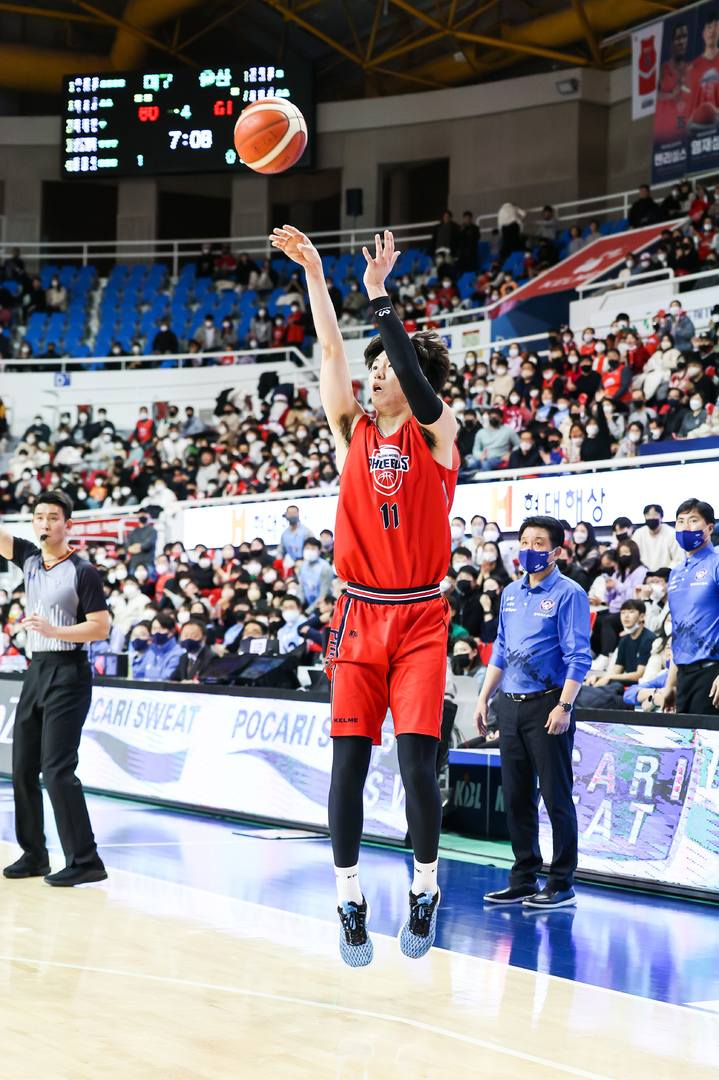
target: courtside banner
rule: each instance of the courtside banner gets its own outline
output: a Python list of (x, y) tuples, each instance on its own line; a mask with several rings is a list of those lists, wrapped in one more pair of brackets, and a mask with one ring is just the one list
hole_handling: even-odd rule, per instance
[(632, 119), (637, 120), (654, 115), (656, 104), (659, 68), (659, 58), (662, 48), (663, 20), (644, 28), (632, 34)]
[[(332, 755), (329, 735), (331, 719), (329, 703), (301, 700), (195, 693), (129, 685), (93, 686), (91, 705), (81, 739), (78, 774), (85, 786), (104, 792), (194, 806), (274, 821), (327, 828), (327, 803)], [(374, 747), (364, 796), (364, 834), (400, 841), (406, 834), (405, 797), (399, 774), (392, 720), (385, 720), (381, 745)], [(0, 678), (0, 771), (10, 775), (14, 715), (22, 680)]]
[[(573, 527), (579, 520), (586, 520), (597, 526), (609, 528), (615, 517), (627, 515), (635, 522), (643, 521), (642, 507), (651, 501), (662, 505), (667, 522), (673, 522), (676, 508), (690, 492), (711, 492), (716, 487), (717, 465), (712, 462), (695, 462), (664, 466), (643, 466), (639, 475), (636, 468), (590, 473), (558, 473), (525, 479), (488, 481), (457, 486), (450, 515), (463, 517), (468, 523), (476, 513), (497, 522), (504, 532), (517, 532), (524, 518), (532, 514), (545, 514), (568, 520)], [(276, 543), (287, 524), (283, 516), (289, 502), (231, 504), (185, 510), (183, 520), (184, 544), (189, 551), (198, 543), (214, 549), (229, 543), (236, 545), (259, 536), (269, 545)], [(302, 520), (318, 536), (322, 528), (334, 531), (338, 496), (318, 496), (296, 500)]]
[[(714, 891), (719, 890), (719, 787), (715, 786), (719, 756), (719, 731), (578, 722), (573, 753), (574, 793), (579, 829), (579, 868), (609, 875)], [(551, 862), (552, 843), (550, 823), (542, 801), (540, 805), (540, 845), (545, 863)], [(642, 714), (632, 714), (639, 721)]]
[(667, 224), (663, 223), (599, 238), (578, 252), (545, 271), (512, 293), (505, 303), (498, 310), (498, 315), (507, 314), (516, 304), (538, 296), (544, 296), (557, 292), (576, 289), (597, 279), (619, 266), (630, 252), (637, 253), (658, 240)]

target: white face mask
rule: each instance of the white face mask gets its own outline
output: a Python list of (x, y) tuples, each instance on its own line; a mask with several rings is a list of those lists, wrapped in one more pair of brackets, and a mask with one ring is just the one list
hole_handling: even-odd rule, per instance
[(282, 614), (283, 618), (286, 623), (291, 624), (299, 620), (301, 613), (295, 606), (287, 609), (283, 609)]
[(510, 356), (515, 357), (519, 355), (520, 351), (518, 347), (516, 346), (512, 346), (509, 350), (509, 354)]
[(115, 570), (114, 576), (116, 581), (122, 580), (127, 577), (127, 570), (123, 567), (118, 566)]
[(190, 613), (187, 611), (180, 611), (177, 616), (177, 620), (180, 625), (186, 624), (190, 619)]
[(509, 398), (509, 400), (512, 405), (516, 405), (518, 404), (520, 400), (519, 395), (515, 394), (511, 394)]
[(484, 530), (484, 539), (489, 542), (494, 542), (498, 541), (499, 537), (498, 532), (494, 529), (490, 528)]
[(589, 333), (585, 333), (583, 336), (583, 342), (588, 343), (593, 342), (594, 338), (593, 334)]
[(304, 557), (307, 562), (312, 563), (316, 562), (320, 556), (320, 552), (314, 548), (310, 548), (312, 549), (307, 549), (304, 553)]
[(471, 525), (471, 533), (472, 537), (477, 539), (482, 538), (484, 534), (484, 530), (482, 526), (476, 525)]
[(636, 443), (640, 442), (642, 437), (640, 433), (636, 431), (630, 431), (628, 435), (629, 441)]
[(572, 437), (571, 440), (572, 444), (577, 447), (581, 446), (582, 442), (583, 442), (583, 438), (581, 436), (579, 437)]
[(586, 542), (588, 538), (588, 534), (583, 531), (576, 531), (573, 535), (574, 541), (578, 544), (582, 544)]
[(252, 561), (247, 564), (247, 571), (251, 576), (255, 576), (260, 574), (262, 568), (260, 563)]
[(693, 397), (690, 401), (690, 408), (694, 411), (700, 410), (703, 406), (703, 400), (699, 397)]
[(139, 593), (139, 586), (132, 582), (128, 582), (124, 587), (123, 592), (124, 595), (129, 598), (133, 597)]
[(460, 525), (451, 526), (451, 535), (452, 539), (457, 541), (461, 539), (464, 535), (464, 527)]
[(520, 448), (523, 453), (529, 453), (532, 449), (533, 445), (531, 442), (521, 441), (520, 444)]

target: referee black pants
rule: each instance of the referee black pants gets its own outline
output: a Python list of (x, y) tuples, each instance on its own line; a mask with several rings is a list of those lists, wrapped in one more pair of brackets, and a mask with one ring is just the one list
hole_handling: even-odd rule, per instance
[(59, 835), (68, 866), (94, 866), (100, 862), (80, 779), (75, 774), (82, 728), (91, 702), (91, 668), (84, 654), (61, 653), (33, 659), (26, 673), (14, 724), (12, 761), (17, 841), (25, 852), (41, 866), (49, 862), (44, 832), (43, 799), (39, 776), (41, 772), (52, 804)]
[(568, 732), (560, 735), (549, 735), (545, 727), (549, 714), (561, 699), (561, 689), (528, 701), (515, 701), (499, 690), (495, 707), (499, 718), (502, 786), (510, 836), (515, 862), (509, 876), (510, 887), (535, 883), (542, 864), (538, 835), (538, 802), (537, 781), (551, 823), (553, 836), (553, 857), (547, 881), (549, 890), (562, 891), (571, 888), (577, 864), (578, 834), (576, 811), (572, 796), (573, 777), (572, 760), (575, 721), (573, 712)]

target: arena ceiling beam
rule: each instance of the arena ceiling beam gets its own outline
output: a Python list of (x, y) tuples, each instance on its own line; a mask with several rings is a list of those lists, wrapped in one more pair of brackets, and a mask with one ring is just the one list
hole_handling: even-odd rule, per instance
[(96, 25), (105, 25), (105, 20), (95, 16), (65, 11), (34, 7), (2, 2), (0, 6), (0, 11), (21, 15), (25, 17), (34, 17), (67, 22), (89, 23)]
[(603, 63), (601, 52), (595, 35), (587, 17), (584, 7), (583, 0), (571, 0), (572, 6), (576, 14), (590, 48), (595, 63), (599, 66)]
[(154, 47), (171, 55), (181, 62), (190, 66), (194, 66), (196, 62), (171, 46), (166, 44), (140, 27), (117, 18), (95, 7), (83, 0), (71, 0), (75, 5), (97, 16), (101, 22), (112, 25), (130, 35), (137, 38)]

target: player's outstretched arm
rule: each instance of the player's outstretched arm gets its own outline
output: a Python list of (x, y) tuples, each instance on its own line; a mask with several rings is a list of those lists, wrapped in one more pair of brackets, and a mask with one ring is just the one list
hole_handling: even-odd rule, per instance
[(0, 556), (8, 560), (12, 559), (14, 551), (14, 537), (8, 530), (1, 526), (0, 527)]
[(383, 244), (379, 234), (375, 235), (375, 256), (371, 256), (366, 246), (363, 250), (367, 264), (363, 281), (377, 318), (381, 338), (385, 351), (413, 414), (421, 425), (433, 435), (435, 444), (432, 454), (446, 468), (455, 468), (454, 447), (457, 431), (457, 422), (452, 410), (441, 400), (423, 373), (414, 347), (386, 292), (385, 281), (401, 252), (395, 251), (393, 234), (386, 229)]
[(342, 445), (348, 445), (352, 429), (363, 412), (354, 395), (350, 370), (336, 316), (326, 285), (321, 259), (318, 252), (307, 236), (289, 224), (275, 229), (271, 239), (272, 246), (282, 251), (305, 270), (312, 315), (322, 353), (320, 377), (320, 391), (322, 403), (339, 451)]

